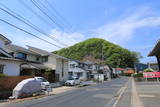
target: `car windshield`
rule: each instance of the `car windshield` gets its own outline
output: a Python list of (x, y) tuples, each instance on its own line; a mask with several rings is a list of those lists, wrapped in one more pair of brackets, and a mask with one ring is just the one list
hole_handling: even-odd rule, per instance
[(37, 79), (41, 82), (46, 82), (48, 81), (44, 78), (39, 78)]
[(74, 78), (70, 78), (67, 80), (74, 80)]

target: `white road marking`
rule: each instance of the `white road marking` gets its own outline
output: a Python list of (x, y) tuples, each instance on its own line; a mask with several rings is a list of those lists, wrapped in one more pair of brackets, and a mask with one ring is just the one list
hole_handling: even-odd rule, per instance
[(127, 82), (124, 87), (121, 88), (118, 92), (119, 95), (116, 100), (113, 106), (114, 107), (116, 107), (119, 101), (127, 87), (128, 83), (129, 82)]
[(138, 95), (141, 97), (145, 97), (152, 98), (157, 97), (153, 95)]

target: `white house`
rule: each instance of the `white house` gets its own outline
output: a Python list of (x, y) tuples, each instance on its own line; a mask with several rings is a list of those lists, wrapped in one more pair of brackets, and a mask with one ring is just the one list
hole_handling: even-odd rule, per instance
[(88, 67), (87, 64), (86, 64), (83, 62), (82, 62), (75, 60), (70, 59), (69, 64), (69, 73), (68, 71), (69, 77), (77, 77), (81, 80), (87, 80), (87, 79), (88, 75), (87, 77), (88, 70), (87, 72)]
[(20, 73), (20, 65), (25, 62), (19, 59), (16, 59), (10, 55), (10, 54), (5, 51), (5, 46), (11, 43), (11, 41), (7, 39), (7, 38), (0, 34), (0, 73), (10, 76), (18, 76)]
[(59, 81), (63, 81), (68, 79), (68, 62), (69, 60), (67, 58), (54, 54), (50, 52), (48, 52), (44, 50), (29, 46), (26, 47), (28, 47), (28, 51), (29, 50), (36, 53), (41, 55), (42, 59), (42, 63), (46, 66), (52, 69), (53, 70), (55, 70), (55, 72), (59, 79)]
[(43, 64), (42, 63), (42, 59), (41, 55), (33, 52), (27, 49), (20, 46), (15, 45), (11, 44), (9, 44), (5, 46), (5, 50), (11, 55), (15, 58), (18, 59), (25, 61), (25, 62), (20, 65), (20, 75), (29, 75), (40, 76), (42, 71), (44, 71), (48, 68)]

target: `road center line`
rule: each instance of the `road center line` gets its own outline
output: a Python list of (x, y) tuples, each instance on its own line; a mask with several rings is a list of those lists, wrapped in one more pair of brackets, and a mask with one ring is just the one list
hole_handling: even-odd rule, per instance
[(114, 104), (113, 107), (116, 107), (119, 101), (123, 94), (126, 89), (129, 82), (129, 81), (124, 85), (125, 86), (121, 88), (118, 92), (119, 95)]

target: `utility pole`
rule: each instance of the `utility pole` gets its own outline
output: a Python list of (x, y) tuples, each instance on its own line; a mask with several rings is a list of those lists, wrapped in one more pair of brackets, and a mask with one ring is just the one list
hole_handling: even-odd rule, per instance
[[(102, 56), (101, 60), (102, 66), (103, 74), (105, 74), (104, 64), (104, 60), (103, 47), (103, 42), (102, 45), (101, 52)], [(106, 71), (106, 77), (108, 75)]]

